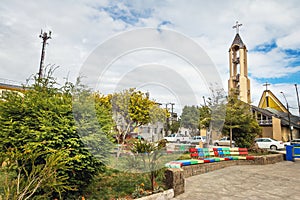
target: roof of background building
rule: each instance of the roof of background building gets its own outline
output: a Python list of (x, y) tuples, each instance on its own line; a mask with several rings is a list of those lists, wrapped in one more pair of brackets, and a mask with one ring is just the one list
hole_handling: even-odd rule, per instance
[[(275, 109), (271, 108), (261, 108), (251, 105), (252, 109), (257, 111), (267, 116), (272, 117), (272, 116), (277, 118), (281, 119), (281, 124), (287, 126), (289, 125), (289, 121), (288, 117), (289, 117), (288, 113), (279, 111)], [(299, 125), (300, 119), (300, 117), (290, 114), (290, 118), (291, 124), (294, 128), (296, 128), (300, 129), (300, 123)]]
[(25, 89), (23, 86), (10, 84), (2, 83), (0, 81), (0, 89), (8, 90), (17, 91), (21, 91)]

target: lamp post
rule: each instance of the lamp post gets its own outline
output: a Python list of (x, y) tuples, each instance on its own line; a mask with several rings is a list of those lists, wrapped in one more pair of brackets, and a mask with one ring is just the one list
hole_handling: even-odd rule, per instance
[(288, 121), (289, 125), (290, 139), (293, 140), (292, 132), (291, 123), (291, 116), (290, 115), (288, 102), (286, 98), (284, 93), (282, 92), (280, 92), (283, 96), (286, 102), (288, 114)]

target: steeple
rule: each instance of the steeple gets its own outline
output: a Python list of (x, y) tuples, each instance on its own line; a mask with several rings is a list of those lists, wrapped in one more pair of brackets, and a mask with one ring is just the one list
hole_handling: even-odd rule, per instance
[(238, 46), (241, 48), (245, 48), (245, 46), (238, 32), (235, 37), (231, 46), (237, 45)]
[(247, 50), (246, 46), (243, 42), (239, 34), (239, 27), (243, 25), (241, 23), (240, 25), (237, 21), (235, 26), (232, 27), (236, 29), (236, 34), (231, 46), (229, 49), (229, 61), (230, 73), (230, 77), (228, 81), (228, 87), (229, 95), (233, 93), (232, 92), (238, 95), (239, 99), (249, 104), (251, 103), (250, 88), (250, 81), (248, 78), (247, 52)]

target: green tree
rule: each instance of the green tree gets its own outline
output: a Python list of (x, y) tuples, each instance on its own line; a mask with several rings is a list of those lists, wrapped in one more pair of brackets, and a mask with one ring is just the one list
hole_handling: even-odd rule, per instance
[(223, 132), (224, 135), (230, 135), (230, 128), (232, 131), (232, 138), (235, 142), (237, 146), (241, 147), (245, 147), (248, 148), (252, 146), (254, 141), (254, 138), (261, 133), (261, 128), (260, 128), (258, 123), (252, 113), (250, 105), (243, 102), (238, 99), (237, 100), (237, 96), (230, 96), (228, 100), (228, 103), (226, 107), (226, 117)]
[(203, 105), (205, 106), (200, 106), (199, 109), (199, 128), (201, 128), (208, 129), (210, 124), (211, 118), (211, 108), (209, 106)]
[(210, 86), (211, 93), (211, 97), (209, 97), (207, 102), (206, 105), (202, 106), (199, 107), (199, 127), (207, 130), (207, 143), (211, 144), (212, 134), (213, 132), (217, 134), (219, 134), (222, 130), (225, 119), (226, 105), (226, 100), (224, 90), (213, 85)]
[(170, 125), (169, 131), (170, 129), (171, 133), (177, 133), (180, 127), (180, 121), (172, 121)]
[[(122, 147), (125, 141), (127, 134), (131, 132), (136, 128), (149, 123), (154, 123), (162, 118), (165, 112), (163, 109), (159, 109), (158, 105), (154, 101), (150, 100), (148, 96), (140, 91), (136, 91), (135, 89), (129, 89), (118, 93), (114, 93), (111, 98), (112, 106), (113, 117), (115, 122), (115, 129), (117, 133), (117, 138), (118, 144), (122, 144), (118, 152), (117, 157), (118, 157), (122, 150)], [(153, 115), (156, 113), (158, 115)]]
[(184, 106), (183, 111), (182, 109), (181, 122), (181, 127), (184, 127), (192, 130), (193, 135), (194, 134), (196, 133), (199, 126), (199, 111), (198, 107), (194, 106)]
[(111, 107), (107, 98), (103, 95), (97, 93), (93, 93), (88, 89), (84, 86), (77, 82), (76, 89), (73, 93), (73, 114), (76, 122), (77, 128), (78, 133), (83, 143), (88, 150), (99, 160), (103, 163), (107, 163), (109, 158), (110, 153), (113, 146), (112, 139), (112, 132), (114, 125), (111, 112)]
[(160, 122), (165, 123), (167, 118), (168, 116), (169, 118), (170, 114), (167, 110), (168, 109), (160, 108), (159, 104), (158, 104), (153, 101), (153, 102), (150, 106), (150, 119), (149, 123), (154, 124), (158, 122)]
[[(75, 187), (79, 194), (83, 188), (89, 184), (94, 174), (103, 168), (103, 163), (95, 158), (85, 147), (79, 136), (78, 128), (74, 119), (72, 107), (72, 93), (73, 88), (72, 84), (66, 83), (63, 87), (58, 88), (55, 80), (52, 76), (51, 70), (46, 78), (36, 79), (35, 83), (27, 89), (23, 97), (16, 94), (8, 95), (6, 99), (0, 102), (0, 151), (4, 154), (8, 154), (11, 148), (16, 149), (20, 152), (25, 152), (25, 147), (29, 145), (35, 148), (38, 152), (61, 151), (67, 153), (66, 160), (67, 169), (58, 169), (57, 171), (62, 177), (67, 176), (67, 186)], [(41, 155), (36, 159), (35, 164), (45, 163), (47, 155)], [(26, 165), (29, 174), (31, 170), (30, 165)], [(18, 162), (28, 162), (21, 158)], [(64, 193), (65, 198), (72, 193)], [(37, 194), (43, 193), (42, 188)], [(23, 169), (22, 174), (27, 173)]]
[[(2, 165), (0, 168), (1, 175), (4, 180), (0, 187), (0, 199), (10, 200), (9, 199), (17, 200), (29, 199), (33, 198), (40, 189), (44, 192), (39, 194), (39, 198), (49, 198), (53, 192), (57, 193), (60, 198), (62, 197), (62, 192), (75, 190), (73, 186), (68, 186), (68, 176), (56, 172), (59, 170), (71, 168), (65, 164), (67, 164), (67, 154), (68, 150), (61, 151), (40, 151), (29, 146), (25, 146), (24, 152), (20, 152), (18, 148), (11, 148), (7, 153), (0, 153), (0, 162)], [(40, 163), (38, 158), (42, 156), (45, 157), (44, 162)], [(1, 190), (3, 191), (3, 195), (1, 194)]]
[[(134, 141), (131, 147), (131, 151), (134, 155), (133, 154), (134, 160), (134, 168), (135, 168), (137, 172), (150, 172), (149, 176), (151, 183), (151, 187), (152, 191), (158, 190), (159, 188), (156, 182), (156, 178), (164, 171), (160, 170), (163, 168), (164, 164), (162, 158), (165, 154), (166, 140), (162, 140), (155, 142), (150, 142), (141, 140), (138, 140)], [(141, 161), (143, 162), (138, 162)]]
[(115, 134), (114, 130), (115, 124), (112, 113), (112, 106), (111, 101), (112, 95), (102, 95), (98, 93), (94, 93), (93, 96), (94, 94), (95, 105), (97, 120), (100, 126), (101, 131), (109, 138), (111, 139)]
[[(150, 120), (149, 124), (150, 124), (157, 129), (157, 128), (166, 126), (166, 123), (167, 119), (170, 115), (170, 113), (165, 108), (161, 108), (158, 103), (155, 103), (150, 106)], [(161, 135), (157, 138), (161, 138), (163, 137), (163, 133), (162, 130), (159, 134)]]

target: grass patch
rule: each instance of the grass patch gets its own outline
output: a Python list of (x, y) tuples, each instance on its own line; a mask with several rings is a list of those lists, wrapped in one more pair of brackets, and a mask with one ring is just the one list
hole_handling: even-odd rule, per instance
[[(132, 194), (141, 191), (136, 191), (137, 189), (145, 191), (150, 191), (151, 187), (151, 183), (149, 178), (148, 173), (130, 173), (119, 171), (114, 169), (108, 168), (105, 172), (98, 175), (94, 180), (92, 184), (86, 189), (85, 194), (86, 199), (101, 199), (105, 200), (124, 199), (133, 199)], [(164, 177), (158, 177), (157, 182), (160, 186), (164, 188)]]
[(184, 153), (180, 155), (177, 160), (187, 160), (191, 159), (190, 154), (191, 153)]

